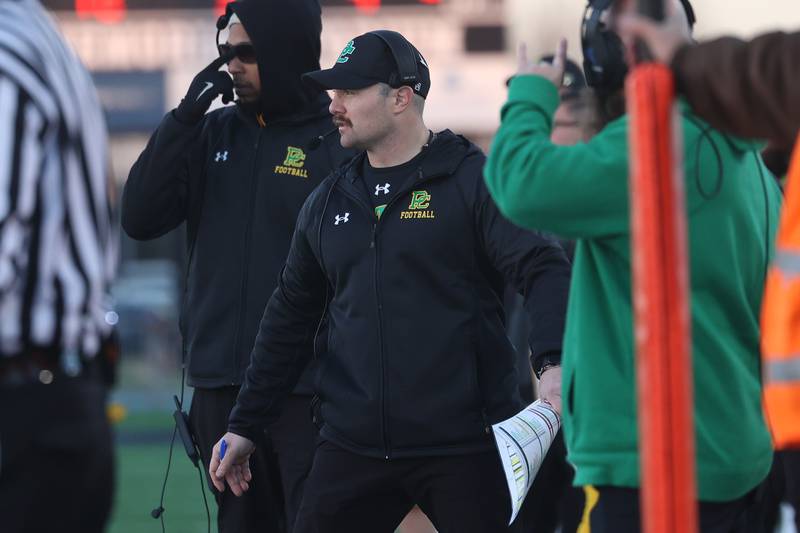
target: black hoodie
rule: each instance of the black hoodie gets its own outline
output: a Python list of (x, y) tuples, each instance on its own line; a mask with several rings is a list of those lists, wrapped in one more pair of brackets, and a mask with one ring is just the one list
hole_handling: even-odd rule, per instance
[[(326, 175), (352, 155), (340, 147), (338, 134), (329, 135), (317, 150), (308, 150), (308, 141), (334, 128), (327, 107), (329, 103), (326, 93), (312, 92), (301, 86), (300, 73), (318, 67), (320, 30), (319, 3), (315, 0), (276, 0), (264, 1), (235, 2), (234, 8), (257, 49), (262, 87), (262, 113), (267, 125), (261, 126), (254, 113), (236, 105), (209, 112), (197, 126), (184, 125), (169, 112), (132, 168), (123, 193), (122, 226), (132, 238), (143, 240), (159, 237), (186, 221), (189, 260), (185, 296), (181, 319), (185, 355), (188, 359), (188, 383), (193, 386), (209, 388), (241, 384), (262, 313), (286, 258), (297, 215), (306, 198)], [(309, 387), (300, 387), (299, 392), (310, 392)]]
[(301, 82), (301, 74), (320, 69), (320, 36), (322, 28), (320, 4), (317, 0), (239, 0), (229, 4), (240, 19), (252, 42), (257, 54), (262, 93), (260, 109), (267, 122), (293, 113), (317, 99), (320, 92)]
[(321, 399), (322, 436), (355, 453), (384, 458), (452, 454), (488, 449), (493, 445), (489, 425), (513, 415), (521, 408), (515, 366), (515, 352), (505, 333), (502, 296), (506, 282), (523, 293), (532, 328), (530, 343), (534, 359), (560, 352), (570, 268), (563, 252), (554, 241), (516, 227), (501, 216), (482, 179), (483, 153), (466, 140), (447, 131), (437, 134), (415, 175), (404, 184), (378, 220), (360, 172), (363, 154), (328, 179), (309, 197), (301, 212), (285, 268), (262, 321), (245, 382), (229, 421), (229, 430), (249, 438), (279, 415), (281, 398), (293, 388), (297, 369), (306, 366), (320, 316), (327, 310), (328, 328), (327, 351), (322, 355), (314, 389)]

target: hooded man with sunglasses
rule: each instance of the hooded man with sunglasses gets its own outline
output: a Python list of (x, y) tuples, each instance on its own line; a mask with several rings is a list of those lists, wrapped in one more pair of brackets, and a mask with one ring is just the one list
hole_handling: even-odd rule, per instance
[[(123, 194), (122, 226), (133, 239), (155, 239), (187, 221), (188, 262), (185, 296), (180, 324), (189, 385), (195, 388), (190, 414), (193, 432), (204, 463), (208, 466), (211, 446), (224, 434), (229, 413), (239, 391), (261, 317), (287, 255), (296, 219), (306, 197), (328, 173), (350, 157), (340, 145), (338, 133), (319, 138), (333, 129), (327, 93), (304, 86), (300, 74), (319, 68), (321, 16), (318, 0), (273, 0), (259, 3), (251, 0), (230, 2), (217, 27), (228, 32), (227, 42), (219, 46), (221, 56), (197, 75), (177, 108), (167, 114), (132, 169)], [(315, 433), (309, 414), (311, 388), (304, 376), (287, 402), (283, 417), (269, 428), (261, 449), (273, 449), (277, 456), (286, 507), (286, 527), (290, 532), (313, 453)], [(245, 499), (217, 493), (219, 532), (281, 531), (278, 515), (282, 514), (271, 480), (269, 456), (255, 457), (253, 467), (264, 473)], [(206, 113), (212, 101), (222, 94), (223, 103), (233, 100), (235, 90), (237, 104)], [(218, 69), (227, 62), (228, 74)]]

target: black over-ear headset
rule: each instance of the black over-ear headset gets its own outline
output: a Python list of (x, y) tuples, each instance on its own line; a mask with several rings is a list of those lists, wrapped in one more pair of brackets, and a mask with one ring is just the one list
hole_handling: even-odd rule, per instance
[(407, 85), (413, 88), (420, 80), (418, 65), (417, 53), (407, 40), (403, 36), (397, 32), (389, 30), (375, 30), (368, 33), (379, 38), (388, 46), (398, 68), (398, 73), (393, 73), (389, 81), (391, 87), (396, 88)]
[[(588, 85), (596, 90), (601, 96), (609, 94), (623, 87), (628, 68), (625, 62), (623, 43), (617, 34), (602, 20), (604, 13), (614, 5), (615, 0), (589, 0), (584, 13), (581, 30), (581, 39), (584, 57), (584, 71), (586, 79)], [(695, 14), (689, 0), (680, 0), (685, 12), (690, 28), (694, 27), (696, 20)]]
[(591, 87), (601, 93), (609, 93), (623, 86), (625, 76), (627, 72), (627, 67), (624, 60), (624, 51), (623, 44), (619, 36), (610, 29), (602, 19), (603, 15), (613, 4), (615, 0), (589, 0), (584, 13), (581, 29), (581, 37), (584, 59), (584, 71), (587, 83)]

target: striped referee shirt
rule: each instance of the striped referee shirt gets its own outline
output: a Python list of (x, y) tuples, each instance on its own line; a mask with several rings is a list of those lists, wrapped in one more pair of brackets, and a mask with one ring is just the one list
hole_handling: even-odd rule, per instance
[(91, 356), (98, 352), (102, 338), (110, 333), (108, 292), (116, 259), (116, 234), (111, 211), (107, 132), (92, 79), (57, 31), (55, 24), (37, 0), (0, 0), (0, 356), (14, 356), (35, 348), (58, 348), (64, 353), (76, 353)]

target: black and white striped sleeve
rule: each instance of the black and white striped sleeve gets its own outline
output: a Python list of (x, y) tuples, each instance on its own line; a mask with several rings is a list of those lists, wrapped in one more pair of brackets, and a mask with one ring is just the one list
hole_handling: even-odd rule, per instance
[(102, 112), (90, 75), (60, 35), (53, 20), (36, 0), (0, 0), (0, 356), (13, 356), (33, 347), (58, 347), (64, 354), (75, 350), (89, 357), (97, 353), (101, 341), (112, 329), (106, 317), (110, 308), (109, 289), (116, 262), (116, 228), (110, 202), (108, 139)]
[(43, 139), (49, 129), (45, 110), (51, 102), (37, 102), (24, 85), (19, 82), (19, 77), (10, 77), (3, 67), (0, 71), (0, 294), (5, 294), (17, 282), (25, 278), (20, 274), (27, 266), (32, 230), (31, 226), (36, 223), (37, 214), (39, 182), (43, 175)]

